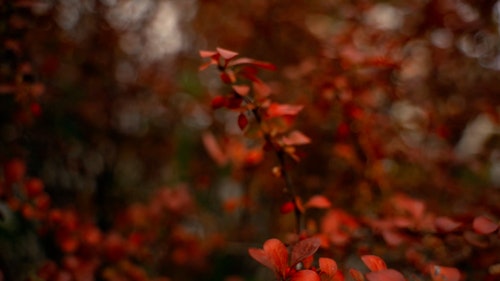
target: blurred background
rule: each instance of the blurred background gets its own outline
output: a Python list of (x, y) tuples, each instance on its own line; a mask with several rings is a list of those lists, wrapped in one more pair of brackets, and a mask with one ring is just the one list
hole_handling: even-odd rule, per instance
[[(335, 207), (351, 215), (362, 226), (364, 217), (390, 217), (394, 212), (389, 202), (394, 194), (405, 194), (425, 204), (426, 212), (454, 217), (463, 222), (481, 213), (500, 219), (500, 107), (500, 1), (410, 0), (406, 1), (344, 0), (283, 1), (275, 0), (4, 0), (0, 2), (0, 161), (4, 167), (0, 197), (0, 280), (252, 280), (273, 279), (247, 256), (247, 247), (257, 247), (270, 237), (285, 238), (294, 228), (293, 218), (278, 211), (287, 198), (282, 193), (283, 183), (269, 172), (277, 161), (272, 153), (261, 151), (260, 142), (246, 138), (237, 125), (237, 114), (227, 110), (211, 110), (210, 99), (228, 91), (214, 68), (199, 72), (199, 50), (229, 49), (247, 57), (274, 63), (278, 70), (258, 73), (271, 88), (273, 101), (306, 106), (293, 124), (311, 138), (313, 144), (300, 148), (302, 162), (289, 165), (300, 196), (306, 199), (316, 194), (325, 194)], [(477, 278), (487, 278), (489, 265), (500, 262), (493, 254), (499, 240), (491, 241), (476, 261), (479, 249), (464, 242), (462, 237), (425, 237), (413, 249), (428, 259), (459, 267)], [(332, 238), (329, 254), (345, 267), (352, 265), (355, 254), (365, 251), (385, 254), (392, 266), (424, 279), (401, 248), (386, 250), (388, 241), (368, 227), (361, 227), (346, 240)], [(324, 212), (310, 212), (309, 232), (326, 232), (321, 223)], [(33, 178), (42, 182), (44, 199), (29, 192)], [(219, 159), (206, 151), (216, 146), (223, 151)]]

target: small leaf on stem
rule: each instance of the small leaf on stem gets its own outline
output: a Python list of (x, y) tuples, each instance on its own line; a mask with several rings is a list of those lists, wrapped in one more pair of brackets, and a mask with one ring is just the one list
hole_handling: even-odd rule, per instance
[(248, 120), (245, 114), (244, 113), (240, 113), (238, 117), (238, 125), (241, 130), (244, 130), (248, 124), (249, 121)]

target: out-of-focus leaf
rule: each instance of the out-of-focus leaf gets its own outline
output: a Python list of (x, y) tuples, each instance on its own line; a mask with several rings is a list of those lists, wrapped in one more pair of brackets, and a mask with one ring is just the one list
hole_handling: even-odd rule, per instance
[(489, 218), (485, 216), (479, 216), (474, 219), (473, 224), (473, 230), (480, 234), (488, 234), (492, 233), (498, 229), (498, 223), (496, 223), (492, 220)]
[(220, 166), (227, 164), (228, 160), (227, 156), (222, 150), (214, 135), (210, 132), (204, 132), (202, 135), (202, 140), (204, 145), (207, 152), (216, 163)]
[(305, 205), (305, 208), (317, 208), (324, 209), (329, 208), (331, 207), (331, 203), (329, 199), (322, 195), (315, 195), (309, 199)]
[(310, 138), (305, 135), (299, 131), (296, 130), (291, 132), (288, 135), (283, 137), (282, 140), (283, 144), (287, 146), (302, 145), (308, 144), (311, 142)]
[(232, 87), (235, 92), (241, 96), (247, 96), (250, 90), (249, 86), (245, 85), (233, 85)]
[(456, 230), (462, 226), (462, 223), (455, 221), (448, 217), (443, 216), (441, 217), (437, 217), (434, 222), (436, 227), (438, 231), (445, 232), (452, 232)]
[(333, 259), (321, 257), (319, 259), (319, 267), (322, 273), (330, 277), (329, 281), (330, 280), (334, 280), (333, 279), (337, 272), (338, 268), (337, 264)]
[(237, 56), (238, 54), (238, 53), (225, 49), (221, 48), (217, 47), (219, 48), (216, 48), (218, 53), (224, 58), (224, 59), (229, 60)]
[(459, 281), (460, 279), (460, 272), (457, 268), (451, 267), (447, 267), (435, 265), (430, 265), (430, 273), (433, 281)]
[(247, 64), (258, 67), (264, 69), (270, 70), (272, 71), (276, 70), (276, 66), (273, 64), (268, 62), (260, 61), (248, 58), (239, 58), (232, 61), (227, 65), (232, 66), (234, 66), (243, 64)]
[(370, 272), (366, 274), (366, 279), (369, 281), (404, 281), (406, 280), (403, 275), (399, 272), (393, 269), (386, 269), (382, 270), (373, 272)]
[(379, 271), (387, 269), (387, 267), (385, 261), (381, 258), (377, 256), (373, 255), (363, 255), (361, 258), (362, 260), (365, 264), (372, 272)]
[(302, 110), (304, 106), (300, 105), (281, 104), (275, 103), (271, 103), (268, 108), (267, 111), (267, 116), (270, 117), (276, 117), (288, 115), (292, 115), (292, 116), (296, 115)]
[(349, 271), (349, 272), (351, 276), (354, 280), (355, 281), (365, 281), (365, 279), (362, 273), (359, 271), (355, 269), (351, 268)]

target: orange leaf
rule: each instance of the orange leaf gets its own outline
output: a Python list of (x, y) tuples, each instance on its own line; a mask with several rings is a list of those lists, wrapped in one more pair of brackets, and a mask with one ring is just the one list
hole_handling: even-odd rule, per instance
[(317, 195), (310, 198), (305, 205), (306, 208), (317, 208), (324, 209), (329, 208), (331, 207), (331, 203), (325, 196), (319, 195)]
[(488, 234), (492, 233), (498, 229), (498, 224), (494, 222), (490, 218), (483, 216), (479, 216), (474, 219), (473, 224), (473, 230), (480, 234)]
[(279, 278), (277, 279), (284, 279), (288, 265), (288, 252), (284, 244), (278, 239), (273, 238), (266, 241), (263, 246), (263, 249), (251, 248), (248, 251), (251, 257), (260, 263), (269, 268), (273, 270)]
[(283, 144), (287, 146), (302, 145), (303, 145), (307, 144), (311, 142), (310, 138), (305, 135), (299, 131), (296, 130), (289, 133), (288, 136), (284, 136), (282, 139)]
[(244, 113), (240, 113), (238, 117), (238, 125), (241, 130), (244, 130), (248, 124), (248, 120), (245, 114)]
[(232, 87), (235, 92), (241, 96), (245, 96), (249, 93), (250, 89), (249, 86), (245, 85), (233, 85)]
[(351, 268), (349, 271), (350, 275), (353, 277), (354, 281), (365, 281), (363, 274), (359, 271), (355, 269)]
[(333, 259), (320, 257), (319, 260), (319, 267), (322, 273), (326, 274), (328, 276), (333, 280), (333, 278), (337, 272), (338, 268), (337, 264)]
[(386, 263), (380, 257), (373, 255), (365, 255), (361, 257), (362, 260), (369, 269), (373, 272), (379, 271), (387, 269)]
[(217, 56), (215, 55), (219, 54), (218, 53), (214, 51), (201, 50), (199, 51), (200, 57), (204, 58)]
[(459, 281), (460, 279), (460, 274), (459, 270), (453, 267), (447, 267), (434, 265), (430, 265), (430, 273), (433, 281)]
[(228, 162), (228, 158), (227, 156), (222, 150), (214, 135), (212, 133), (208, 132), (204, 132), (202, 135), (202, 140), (204, 145), (207, 152), (211, 157), (219, 166), (223, 166), (224, 165)]
[(240, 58), (235, 60), (234, 60), (228, 65), (231, 66), (239, 65), (243, 64), (247, 64), (261, 68), (273, 71), (276, 70), (276, 66), (271, 63), (262, 61), (260, 61), (248, 58)]
[(395, 270), (391, 269), (386, 269), (378, 271), (368, 273), (367, 272), (366, 277), (368, 281), (404, 281), (406, 280), (403, 275), (399, 272)]
[(295, 273), (290, 280), (293, 281), (320, 281), (320, 278), (316, 272), (312, 270), (300, 270)]
[(271, 91), (271, 88), (266, 84), (260, 81), (255, 81), (252, 83), (256, 99), (259, 100), (263, 99), (270, 95)]
[(239, 54), (237, 53), (226, 49), (220, 48), (216, 48), (218, 53), (224, 58), (224, 59), (229, 60), (237, 56)]
[(436, 218), (434, 223), (438, 231), (445, 232), (452, 232), (456, 230), (463, 225), (462, 224), (462, 223), (455, 221), (448, 217), (443, 217), (438, 217)]
[(270, 117), (277, 117), (287, 115), (296, 115), (302, 110), (304, 106), (300, 105), (281, 104), (275, 103), (271, 103), (267, 110), (267, 115)]
[(317, 251), (320, 246), (320, 241), (319, 239), (315, 237), (311, 237), (300, 241), (294, 245), (291, 254), (291, 264), (292, 266), (296, 264), (302, 260), (303, 259), (312, 255)]

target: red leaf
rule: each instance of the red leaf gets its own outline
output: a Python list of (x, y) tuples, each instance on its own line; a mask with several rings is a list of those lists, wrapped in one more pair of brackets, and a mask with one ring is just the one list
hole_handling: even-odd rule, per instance
[(245, 114), (244, 113), (240, 113), (238, 117), (238, 125), (241, 130), (244, 130), (248, 124), (248, 120)]
[(233, 85), (232, 87), (235, 92), (241, 96), (245, 96), (249, 93), (250, 89), (249, 86), (245, 85)]
[(222, 150), (219, 144), (213, 134), (209, 132), (206, 132), (202, 134), (202, 140), (206, 150), (211, 157), (219, 166), (223, 166), (224, 165), (228, 162), (228, 158), (226, 155)]
[(384, 260), (377, 256), (373, 255), (365, 255), (361, 257), (362, 260), (369, 269), (373, 272), (379, 271), (387, 269), (386, 262), (385, 264)]
[(262, 82), (258, 81), (259, 82), (255, 81), (252, 83), (256, 99), (259, 100), (263, 99), (270, 95), (271, 91), (271, 88), (266, 84)]
[(320, 278), (316, 272), (311, 270), (300, 270), (295, 273), (290, 280), (293, 281), (320, 281)]
[(224, 58), (224, 59), (229, 60), (237, 56), (239, 54), (237, 53), (226, 49), (220, 48), (216, 48), (218, 53)]
[(459, 281), (460, 279), (460, 274), (459, 270), (453, 267), (447, 267), (434, 265), (430, 265), (430, 273), (433, 281)]
[(405, 237), (400, 233), (396, 231), (392, 230), (384, 230), (382, 233), (382, 235), (384, 239), (389, 246), (397, 246), (404, 242), (405, 241)]
[(366, 277), (368, 281), (404, 281), (406, 280), (403, 275), (399, 272), (395, 270), (391, 269), (386, 269), (374, 272), (370, 272), (366, 274)]
[(276, 66), (268, 62), (260, 61), (248, 58), (240, 58), (235, 60), (234, 60), (228, 65), (231, 66), (239, 65), (244, 64), (250, 64), (250, 65), (265, 69), (273, 71), (276, 70)]
[(214, 51), (201, 50), (199, 51), (200, 57), (204, 58), (217, 56), (215, 55), (219, 54), (218, 53)]
[(324, 209), (329, 208), (331, 207), (331, 203), (325, 196), (319, 195), (317, 195), (310, 198), (305, 205), (306, 208), (317, 208)]
[(277, 117), (287, 115), (296, 115), (303, 109), (303, 105), (293, 105), (285, 104), (271, 103), (267, 110), (267, 115), (270, 117)]
[(337, 272), (338, 268), (337, 264), (333, 259), (320, 257), (319, 260), (319, 267), (322, 273), (326, 274), (327, 276), (331, 277), (331, 280), (333, 280), (333, 278)]
[(227, 102), (227, 98), (223, 96), (215, 96), (211, 101), (211, 106), (213, 109), (217, 109), (226, 106)]
[(456, 230), (460, 227), (462, 226), (462, 223), (458, 222), (457, 222), (448, 217), (437, 217), (434, 223), (438, 231), (445, 232), (452, 232)]
[(282, 139), (283, 144), (287, 146), (302, 145), (303, 145), (307, 144), (311, 142), (310, 138), (305, 135), (299, 131), (296, 130), (289, 133), (288, 136), (284, 136)]
[(231, 76), (226, 72), (221, 72), (220, 74), (220, 78), (222, 82), (226, 84), (230, 84), (234, 81), (232, 77), (233, 76)]
[(266, 241), (263, 246), (263, 249), (250, 248), (248, 251), (251, 257), (260, 263), (269, 268), (273, 270), (279, 278), (277, 279), (284, 279), (288, 265), (288, 252), (284, 244), (278, 239), (273, 238)]
[(351, 268), (349, 271), (350, 275), (353, 277), (354, 281), (365, 281), (363, 274), (359, 271), (355, 269)]
[(480, 234), (488, 234), (492, 233), (498, 229), (498, 224), (494, 222), (490, 218), (483, 216), (479, 216), (474, 219), (473, 224), (473, 230)]
[(320, 246), (320, 241), (319, 239), (315, 237), (311, 237), (300, 241), (294, 245), (291, 254), (291, 264), (292, 266), (299, 262), (303, 259), (314, 254), (318, 249)]

